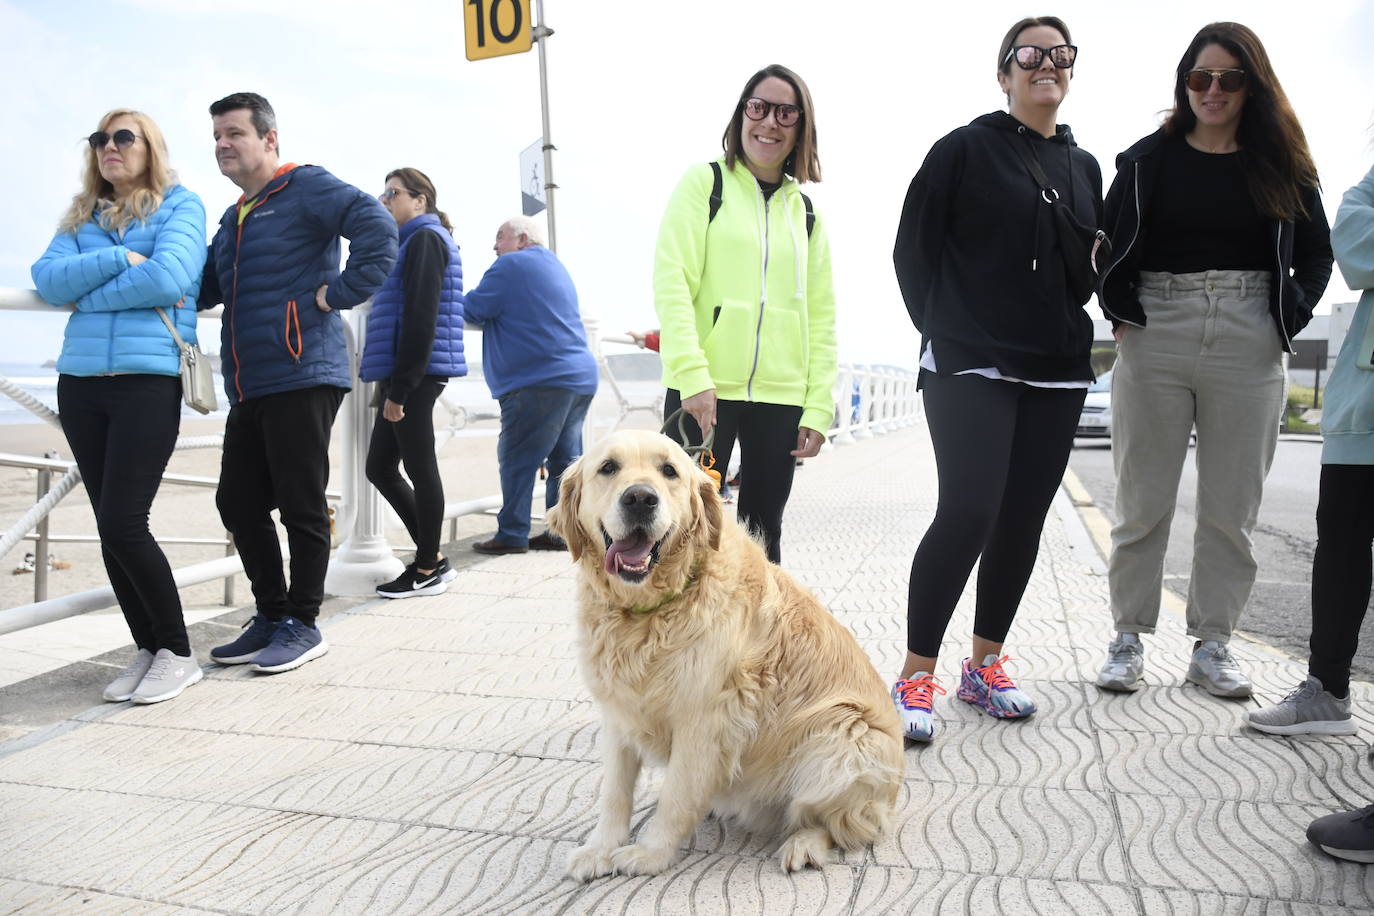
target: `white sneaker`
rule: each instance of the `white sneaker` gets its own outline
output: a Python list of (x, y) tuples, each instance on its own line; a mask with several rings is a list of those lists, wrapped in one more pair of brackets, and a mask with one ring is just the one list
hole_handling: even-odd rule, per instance
[(1131, 692), (1141, 688), (1144, 664), (1142, 643), (1137, 633), (1119, 632), (1109, 645), (1107, 658), (1097, 676), (1096, 685), (1101, 688), (1114, 691)]
[(150, 668), (132, 695), (133, 702), (137, 704), (152, 704), (171, 699), (177, 696), (187, 687), (199, 682), (203, 676), (202, 669), (193, 656), (180, 657), (165, 648), (159, 650), (154, 657)]
[(104, 690), (103, 697), (107, 702), (122, 702), (130, 699), (153, 663), (154, 653), (140, 648), (135, 658)]
[(1269, 707), (1250, 711), (1246, 719), (1251, 727), (1270, 734), (1285, 735), (1313, 734), (1320, 735), (1357, 735), (1357, 727), (1352, 717), (1350, 696), (1339, 698), (1324, 690), (1321, 681), (1309, 675), (1305, 681), (1278, 703)]
[(1216, 640), (1206, 640), (1194, 650), (1186, 676), (1188, 681), (1198, 684), (1215, 696), (1234, 698), (1250, 697), (1252, 690), (1250, 681), (1240, 670), (1228, 646)]

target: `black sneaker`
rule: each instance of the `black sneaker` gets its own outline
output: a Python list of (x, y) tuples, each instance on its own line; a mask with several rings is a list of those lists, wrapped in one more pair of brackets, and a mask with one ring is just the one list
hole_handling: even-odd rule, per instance
[(445, 583), (451, 582), (457, 578), (457, 572), (452, 567), (447, 557), (439, 560), (435, 571)]
[(1307, 827), (1308, 840), (1330, 855), (1348, 861), (1362, 863), (1374, 863), (1374, 804), (1359, 810), (1334, 813), (1316, 819)]
[(376, 587), (377, 593), (383, 597), (392, 599), (443, 594), (448, 589), (439, 568), (426, 575), (417, 571), (414, 564), (409, 564), (398, 578)]

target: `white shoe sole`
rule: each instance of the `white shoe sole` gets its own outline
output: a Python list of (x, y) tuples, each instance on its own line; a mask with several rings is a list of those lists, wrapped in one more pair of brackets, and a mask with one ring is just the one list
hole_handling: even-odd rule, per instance
[(252, 666), (251, 670), (264, 673), (277, 673), (295, 669), (327, 653), (329, 649), (327, 642), (322, 641), (318, 645), (310, 649), (291, 661), (272, 667), (264, 667), (256, 664)]
[(447, 591), (447, 582), (441, 579), (441, 581), (421, 589), (402, 593), (393, 593), (384, 591), (380, 588), (376, 589), (378, 596), (390, 599), (399, 599), (424, 596), (429, 596), (441, 594)]
[(456, 570), (451, 568), (441, 574), (441, 578), (444, 583), (449, 583), (455, 580), (458, 574)]
[(1144, 686), (1143, 676), (1128, 681), (1121, 678), (1105, 678), (1100, 675), (1095, 682), (1096, 686), (1102, 689), (1114, 692), (1132, 693)]
[(136, 693), (131, 697), (133, 703), (140, 705), (149, 705), (169, 700), (176, 697), (188, 687), (197, 683), (203, 679), (203, 670), (197, 666), (189, 680), (164, 693), (153, 696), (141, 696)]
[(1247, 698), (1252, 696), (1252, 688), (1249, 684), (1229, 689), (1218, 688), (1205, 677), (1194, 673), (1190, 670), (1186, 676), (1186, 680), (1201, 687), (1211, 695), (1226, 698)]
[(1337, 858), (1358, 863), (1374, 863), (1374, 850), (1346, 850), (1324, 845), (1318, 847), (1330, 855)]
[(1289, 725), (1274, 725), (1262, 724), (1247, 718), (1247, 724), (1258, 731), (1270, 734), (1287, 736), (1308, 734), (1326, 736), (1352, 736), (1358, 734), (1358, 729), (1353, 719), (1341, 720), (1321, 720), (1296, 723)]
[(209, 656), (211, 661), (223, 665), (234, 665), (250, 663), (255, 660), (262, 650), (258, 650), (241, 656), (224, 657), (216, 656), (212, 651)]

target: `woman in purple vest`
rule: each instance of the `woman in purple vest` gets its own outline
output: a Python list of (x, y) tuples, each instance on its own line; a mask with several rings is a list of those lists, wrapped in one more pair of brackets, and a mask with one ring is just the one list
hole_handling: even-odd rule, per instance
[[(398, 223), (400, 248), (396, 264), (373, 303), (359, 375), (364, 382), (379, 381), (378, 410), (366, 463), (366, 475), (397, 513), (417, 546), (415, 557), (398, 578), (376, 588), (382, 597), (397, 598), (441, 594), (456, 574), (445, 557), (438, 555), (445, 500), (436, 458), (433, 421), (434, 405), (450, 377), (467, 375), (463, 344), (463, 302), (461, 260), (448, 217), (436, 208), (436, 190), (427, 176), (413, 167), (390, 171), (380, 199)], [(402, 461), (413, 488), (398, 470)]]

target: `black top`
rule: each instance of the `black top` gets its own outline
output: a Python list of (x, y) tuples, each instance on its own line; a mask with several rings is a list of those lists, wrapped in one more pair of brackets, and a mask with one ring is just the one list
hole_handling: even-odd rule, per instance
[(1141, 253), (1140, 269), (1178, 274), (1214, 270), (1273, 270), (1272, 243), (1269, 222), (1255, 205), (1241, 164), (1241, 153), (1211, 154), (1193, 148), (1182, 136), (1167, 139), (1161, 150), (1160, 172), (1146, 219), (1146, 243)]
[(403, 282), (405, 300), (394, 368), (388, 383), (387, 398), (402, 405), (422, 378), (432, 355), (442, 284), (450, 258), (448, 246), (436, 232), (421, 229), (409, 240), (405, 258)]
[(766, 202), (771, 199), (771, 197), (781, 186), (782, 182), (769, 182), (755, 178)]
[(1045, 202), (1018, 149), (1032, 149), (1049, 180), (1083, 225), (1101, 225), (1101, 173), (1093, 157), (1077, 147), (1067, 126), (1059, 125), (1053, 137), (1045, 138), (1004, 112), (995, 112), (954, 131), (933, 146), (911, 184), (903, 210), (894, 250), (894, 264), (905, 305), (926, 346), (933, 341), (940, 376), (991, 366), (1004, 375), (1028, 381), (1076, 381), (1093, 379), (1089, 356), (1093, 337), (1092, 322), (1069, 288), (1051, 206)]

